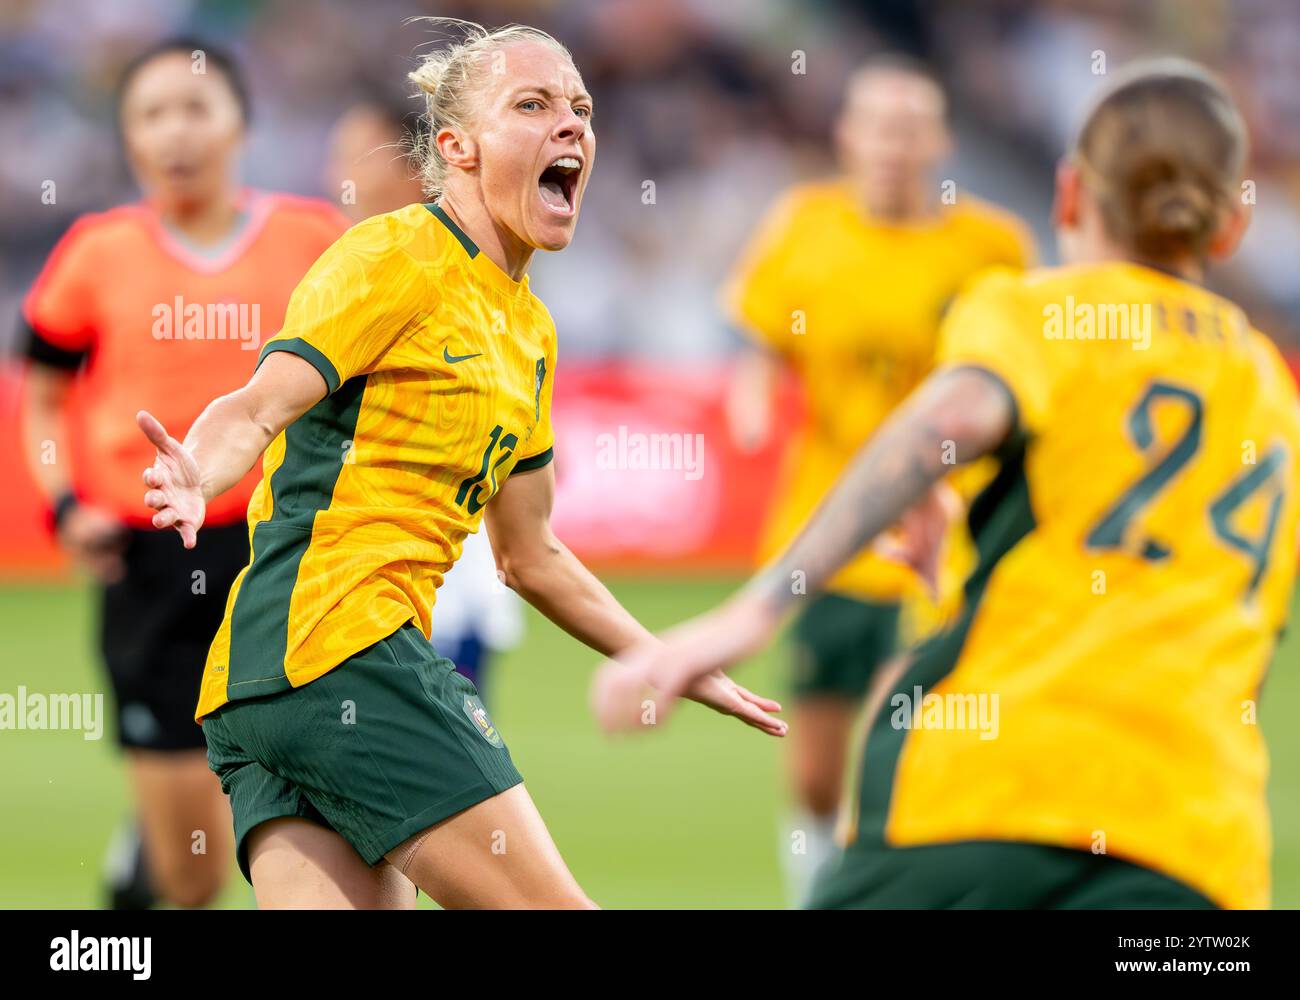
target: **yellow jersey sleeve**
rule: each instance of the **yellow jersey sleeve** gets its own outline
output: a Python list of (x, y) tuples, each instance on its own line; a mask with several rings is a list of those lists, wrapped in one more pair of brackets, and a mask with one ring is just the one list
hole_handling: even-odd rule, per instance
[(786, 195), (770, 209), (741, 255), (723, 290), (722, 305), (728, 320), (743, 332), (781, 353), (788, 353), (794, 344), (791, 336), (796, 321), (792, 280), (794, 257), (799, 247), (800, 198), (796, 192)]
[(553, 459), (554, 431), (551, 415), (556, 355), (556, 339), (553, 334), (548, 340), (544, 359), (537, 363), (535, 377), (535, 405), (536, 423), (521, 452), (521, 456), (512, 471), (521, 472), (539, 468)]
[(263, 348), (258, 363), (275, 350), (300, 355), (320, 372), (331, 394), (352, 377), (372, 372), (397, 339), (428, 315), (434, 303), (427, 273), (399, 241), (388, 216), (379, 216), (356, 225), (325, 251), (295, 289), (289, 302), (283, 327)]
[(1037, 255), (1032, 233), (1019, 219), (1007, 213), (999, 212), (986, 227), (984, 237), (987, 244), (990, 266), (1002, 265), (1021, 271), (1036, 265)]
[(991, 372), (1005, 384), (1016, 403), (1018, 424), (1030, 433), (1041, 429), (1049, 418), (1053, 394), (1060, 375), (1060, 356), (1050, 356), (1042, 316), (1033, 316), (1032, 305), (1024, 294), (1023, 277), (1013, 272), (1000, 269), (988, 272), (954, 302), (941, 327), (936, 360), (938, 367), (974, 366)]

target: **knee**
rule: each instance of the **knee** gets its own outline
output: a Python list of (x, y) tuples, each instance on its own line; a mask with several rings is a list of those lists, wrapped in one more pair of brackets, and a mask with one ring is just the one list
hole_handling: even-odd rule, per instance
[(151, 871), (155, 884), (154, 891), (159, 897), (174, 906), (181, 908), (198, 908), (210, 905), (220, 892), (225, 881), (223, 867), (213, 859), (203, 856), (190, 855), (187, 851), (183, 856), (157, 859)]
[(837, 769), (825, 767), (808, 767), (800, 767), (794, 775), (794, 790), (796, 799), (801, 807), (818, 817), (828, 817), (834, 815), (838, 808), (842, 790), (841, 785), (842, 776)]
[(220, 884), (214, 882), (201, 884), (193, 882), (187, 882), (174, 887), (167, 897), (169, 902), (176, 907), (185, 909), (206, 907), (215, 901), (220, 889)]

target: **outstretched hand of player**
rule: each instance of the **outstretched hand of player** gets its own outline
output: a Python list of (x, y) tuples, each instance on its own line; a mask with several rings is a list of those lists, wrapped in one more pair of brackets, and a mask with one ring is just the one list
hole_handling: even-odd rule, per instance
[(723, 669), (761, 650), (770, 641), (777, 623), (751, 600), (740, 598), (663, 634), (660, 641), (647, 642), (602, 665), (593, 678), (590, 704), (600, 726), (608, 733), (638, 730), (667, 721), (680, 697), (689, 698), (774, 736), (784, 736), (789, 726), (771, 714), (781, 710), (779, 703), (748, 691), (722, 673)]
[(206, 508), (198, 464), (188, 449), (169, 435), (161, 423), (146, 411), (142, 410), (137, 413), (137, 424), (158, 452), (154, 464), (144, 471), (143, 480), (149, 488), (144, 497), (146, 505), (156, 510), (151, 522), (158, 529), (173, 527), (180, 533), (183, 545), (187, 550), (196, 546), (198, 529), (203, 525)]

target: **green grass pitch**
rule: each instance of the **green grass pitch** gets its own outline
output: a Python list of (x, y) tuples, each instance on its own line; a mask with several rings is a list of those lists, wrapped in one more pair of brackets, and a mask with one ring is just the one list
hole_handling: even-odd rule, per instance
[[(587, 681), (597, 657), (530, 610), (526, 643), (499, 661), (487, 694), (490, 708), (557, 843), (579, 881), (593, 898), (607, 907), (773, 907), (783, 905), (777, 858), (781, 804), (779, 742), (694, 706), (686, 707), (657, 738), (608, 742), (599, 736), (586, 710)], [(129, 809), (124, 772), (112, 740), (85, 741), (80, 733), (0, 731), (0, 908), (100, 906), (99, 874), (105, 843)], [(0, 692), (78, 692), (104, 689), (94, 655), (94, 598), (84, 585), (10, 585), (0, 588)], [(1260, 711), (1273, 759), (1271, 795), (1275, 824), (1274, 905), (1300, 907), (1300, 729), (1292, 721), (1300, 712), (1300, 641), (1294, 628), (1275, 659)], [(617, 596), (652, 628), (670, 624), (712, 605), (734, 587), (733, 580), (626, 579), (611, 583)], [(759, 692), (785, 695), (779, 648), (747, 664), (738, 677)], [(219, 903), (230, 908), (252, 906), (252, 895), (231, 861), (232, 877)]]

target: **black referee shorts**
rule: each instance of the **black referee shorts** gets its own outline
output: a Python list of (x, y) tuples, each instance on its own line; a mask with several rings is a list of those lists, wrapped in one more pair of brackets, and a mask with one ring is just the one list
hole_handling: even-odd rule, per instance
[(201, 727), (193, 719), (208, 648), (223, 618), (226, 601), (234, 579), (249, 560), (248, 527), (243, 522), (200, 529), (195, 549), (185, 550), (175, 530), (130, 529), (125, 555), (126, 577), (102, 589), (100, 642), (115, 697), (118, 741), (125, 748), (171, 751), (202, 749), (206, 745)]

